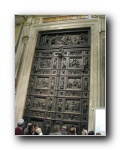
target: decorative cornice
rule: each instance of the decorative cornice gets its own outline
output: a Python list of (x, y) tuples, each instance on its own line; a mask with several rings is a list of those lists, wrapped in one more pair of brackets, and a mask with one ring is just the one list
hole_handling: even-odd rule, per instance
[(47, 18), (43, 18), (43, 21), (41, 22), (46, 23), (51, 22), (62, 21), (69, 20), (82, 19), (87, 19), (88, 17), (88, 15), (74, 15), (68, 16), (69, 15), (65, 16), (55, 17)]

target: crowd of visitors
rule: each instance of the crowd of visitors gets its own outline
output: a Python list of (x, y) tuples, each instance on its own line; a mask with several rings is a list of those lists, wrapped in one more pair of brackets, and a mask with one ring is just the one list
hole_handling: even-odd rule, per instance
[[(15, 135), (41, 135), (39, 136), (43, 135), (42, 129), (36, 125), (31, 123), (28, 123), (26, 127), (25, 124), (24, 119), (20, 119), (20, 121), (18, 123), (16, 128), (15, 129)], [(77, 135), (76, 128), (73, 126), (69, 127), (69, 130), (68, 127), (65, 125), (63, 125), (60, 129), (60, 126), (58, 125), (54, 125), (52, 128), (50, 133), (48, 134), (51, 135)], [(82, 132), (80, 133), (83, 135), (95, 135), (94, 131), (90, 130), (92, 131), (87, 132), (87, 130), (83, 128)], [(96, 135), (101, 135), (101, 133), (97, 132)]]

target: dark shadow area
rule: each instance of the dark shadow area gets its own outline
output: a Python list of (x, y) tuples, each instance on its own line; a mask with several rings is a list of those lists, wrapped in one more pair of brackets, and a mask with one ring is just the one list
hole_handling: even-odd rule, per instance
[(112, 123), (112, 111), (113, 113), (112, 108), (112, 99), (113, 101), (112, 96), (112, 66), (113, 68), (112, 63), (113, 65), (112, 60), (113, 60), (112, 57), (112, 39), (111, 41), (112, 33), (112, 23), (109, 21), (111, 21), (108, 17), (106, 20), (106, 131), (107, 139), (110, 139), (111, 135)]
[(46, 141), (55, 142), (61, 142), (63, 143), (66, 142), (64, 143), (69, 142), (73, 142), (71, 141), (75, 140), (73, 141), (77, 143), (82, 141), (83, 142), (87, 140), (88, 141), (92, 141), (90, 142), (97, 141), (101, 143), (101, 140), (105, 140), (107, 138), (103, 136), (98, 136), (100, 137), (96, 136), (90, 136), (86, 135), (88, 136), (43, 136), (35, 137), (37, 136), (33, 137), (35, 136), (27, 137), (28, 136), (24, 137), (17, 137), (21, 142), (25, 142), (26, 144), (27, 140), (29, 142), (34, 142), (32, 141), (37, 142), (48, 142)]

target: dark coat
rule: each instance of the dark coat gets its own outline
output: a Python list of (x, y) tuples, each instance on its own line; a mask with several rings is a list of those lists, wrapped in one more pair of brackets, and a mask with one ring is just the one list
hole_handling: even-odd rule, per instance
[(16, 127), (15, 130), (15, 135), (23, 135), (24, 133), (22, 128), (18, 127)]

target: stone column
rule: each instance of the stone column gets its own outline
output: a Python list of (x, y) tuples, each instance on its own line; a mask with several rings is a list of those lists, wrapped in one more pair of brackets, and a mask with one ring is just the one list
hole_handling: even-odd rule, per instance
[[(15, 125), (17, 125), (18, 120), (23, 117), (23, 113), (25, 102), (26, 97), (27, 89), (30, 73), (32, 63), (32, 59), (34, 54), (34, 49), (36, 48), (32, 46), (36, 45), (34, 44), (35, 40), (34, 40), (36, 36), (34, 36), (34, 30), (33, 30), (31, 22), (29, 22), (33, 19), (29, 17), (28, 22), (25, 23), (23, 28), (22, 37), (20, 38), (20, 42), (18, 48), (19, 46), (19, 54), (21, 54), (20, 56), (16, 56), (16, 75), (18, 79), (16, 89), (15, 106)], [(21, 47), (22, 49), (22, 50), (20, 49)], [(19, 60), (19, 62), (17, 61)], [(17, 59), (18, 57), (18, 60)]]

